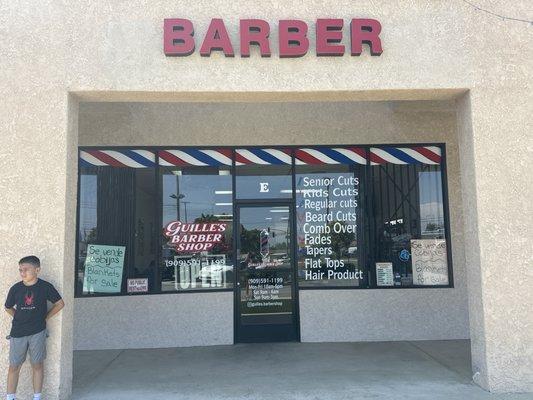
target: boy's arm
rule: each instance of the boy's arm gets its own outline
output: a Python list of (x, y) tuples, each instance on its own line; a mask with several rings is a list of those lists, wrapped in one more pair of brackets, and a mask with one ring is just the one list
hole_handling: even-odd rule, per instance
[(14, 307), (16, 303), (15, 301), (14, 292), (14, 286), (12, 286), (9, 291), (4, 306), (6, 312), (12, 317), (14, 317), (16, 309)]
[(64, 306), (64, 302), (61, 298), (60, 300), (58, 300), (48, 312), (45, 319), (48, 320), (53, 316), (59, 312)]

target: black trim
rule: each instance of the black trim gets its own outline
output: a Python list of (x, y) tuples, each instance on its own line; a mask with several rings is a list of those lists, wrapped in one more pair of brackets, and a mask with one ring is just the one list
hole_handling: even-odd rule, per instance
[[(79, 249), (80, 209), (80, 203), (81, 173), (80, 175), (79, 161), (76, 165), (77, 171), (77, 186), (76, 209), (76, 217), (75, 250), (75, 254), (74, 269), (75, 267), (74, 276), (74, 297), (83, 297), (81, 291), (79, 287), (78, 278), (79, 273), (78, 269), (79, 257)], [(78, 148), (78, 161), (80, 158), (80, 151)]]
[[(156, 157), (156, 164), (154, 168), (158, 203), (154, 209), (157, 213), (156, 222), (161, 226), (162, 213), (161, 208), (160, 177), (159, 150), (196, 148), (205, 149), (232, 149), (233, 153), (231, 170), (232, 176), (233, 224), (233, 255), (235, 272), (233, 278), (233, 288), (168, 291), (161, 291), (160, 276), (160, 265), (162, 238), (158, 234), (156, 254), (157, 260), (153, 276), (156, 281), (148, 293), (119, 293), (83, 294), (78, 281), (80, 204), (80, 188), (81, 174), (78, 162), (76, 221), (75, 265), (74, 284), (75, 298), (109, 297), (163, 294), (231, 292), (237, 293), (236, 250), (237, 243), (235, 237), (238, 228), (236, 214), (237, 207), (242, 205), (279, 203), (284, 201), (292, 204), (293, 220), (293, 231), (296, 235), (295, 184), (295, 176), (296, 170), (294, 149), (305, 147), (315, 149), (326, 147), (355, 147), (364, 148), (367, 155), (367, 163), (365, 167), (364, 186), (363, 191), (364, 195), (361, 199), (363, 210), (362, 215), (366, 228), (361, 230), (363, 245), (360, 256), (367, 268), (367, 286), (326, 286), (316, 287), (300, 286), (297, 272), (295, 278), (294, 286), (295, 306), (299, 316), (299, 290), (339, 290), (368, 289), (372, 290), (409, 289), (445, 289), (454, 288), (452, 251), (447, 172), (446, 143), (442, 142), (424, 142), (414, 143), (389, 143), (356, 145), (352, 144), (283, 145), (259, 145), (247, 146), (243, 145), (189, 146), (78, 146), (78, 161), (80, 157), (80, 151), (104, 149), (130, 149), (149, 150), (154, 152)], [(375, 218), (371, 217), (375, 212), (373, 180), (374, 176), (374, 170), (371, 166), (369, 154), (371, 147), (381, 148), (386, 147), (403, 147), (423, 146), (435, 146), (441, 149), (441, 158), (440, 169), (442, 181), (443, 201), (445, 228), (445, 236), (447, 248), (448, 274), (449, 285), (429, 286), (409, 286), (377, 287), (375, 276)], [(256, 148), (290, 149), (292, 160), (291, 168), (292, 174), (293, 193), (292, 197), (277, 199), (236, 199), (235, 187), (236, 181), (235, 149), (253, 149)], [(294, 247), (295, 266), (297, 269), (297, 241), (293, 239)], [(300, 328), (298, 322), (298, 337), (300, 337)], [(237, 317), (234, 312), (234, 325)], [(371, 213), (368, 206), (372, 206)]]
[(237, 249), (237, 242), (239, 239), (237, 234), (238, 230), (238, 220), (235, 189), (236, 185), (236, 179), (235, 150), (232, 148), (232, 164), (231, 168), (232, 178), (232, 189), (233, 231), (233, 262), (234, 266), (233, 283), (233, 319), (233, 344), (237, 343), (238, 339), (237, 335), (238, 327), (238, 309), (237, 305), (239, 301), (240, 294), (238, 289), (237, 280), (237, 264), (238, 260)]
[(366, 226), (364, 238), (366, 241), (365, 252), (366, 250), (366, 262), (368, 281), (368, 288), (377, 287), (376, 281), (376, 270), (370, 266), (375, 265), (374, 251), (375, 223), (375, 218), (371, 218), (370, 215), (374, 215), (375, 209), (369, 210), (370, 206), (374, 207), (373, 197), (374, 193), (373, 192), (374, 188), (372, 183), (373, 179), (373, 170), (371, 167), (370, 157), (369, 156), (370, 148), (366, 147), (365, 149), (367, 158), (367, 162), (365, 166), (365, 187), (364, 191), (365, 195), (363, 201), (365, 202), (363, 210), (365, 221), (362, 223)]
[[(263, 338), (264, 339), (250, 338), (242, 335), (242, 328), (240, 322), (240, 291), (241, 287), (237, 285), (239, 272), (237, 255), (235, 250), (235, 282), (234, 286), (235, 290), (234, 313), (234, 343), (270, 342), (271, 341), (300, 341), (300, 314), (297, 288), (296, 284), (298, 280), (297, 265), (297, 252), (295, 236), (296, 231), (293, 231), (291, 240), (293, 243), (291, 251), (291, 260), (292, 264), (291, 268), (292, 280), (291, 288), (292, 292), (293, 309), (292, 322), (290, 329), (294, 330), (295, 337), (288, 331), (276, 338), (276, 335)], [(247, 200), (238, 200), (234, 205), (234, 222), (240, 222), (240, 208), (267, 207), (270, 205), (287, 206), (291, 211), (291, 230), (295, 229), (295, 223), (296, 219), (294, 198), (280, 198), (276, 199), (264, 199), (269, 201), (255, 199)], [(239, 247), (240, 241), (240, 232), (236, 231), (234, 235), (235, 248)], [(288, 324), (279, 326), (289, 329)], [(294, 182), (294, 172), (292, 175)]]
[(292, 232), (293, 254), (292, 258), (293, 262), (293, 295), (296, 330), (297, 341), (301, 342), (300, 306), (299, 299), (299, 290), (298, 257), (297, 225), (296, 208), (296, 170), (294, 149), (291, 149), (291, 155), (292, 163), (291, 167), (292, 181), (292, 200), (290, 204), (292, 216), (292, 223), (291, 230)]
[(300, 290), (343, 290), (347, 289), (352, 290), (389, 290), (393, 289), (397, 290), (410, 289), (449, 289), (454, 287), (444, 285), (422, 286), (416, 286), (384, 286), (374, 287), (352, 286), (340, 286), (336, 287), (332, 286), (312, 287), (300, 287)]
[(193, 290), (171, 291), (152, 292), (130, 293), (102, 293), (88, 294), (80, 296), (75, 296), (75, 298), (85, 298), (108, 297), (116, 297), (150, 295), (164, 295), (179, 294), (202, 293), (225, 292), (232, 292), (234, 288), (224, 288), (222, 289), (203, 289)]
[(448, 272), (448, 287), (454, 288), (454, 284), (452, 262), (452, 244), (450, 224), (449, 205), (449, 200), (447, 172), (447, 168), (446, 145), (442, 144), (441, 164), (440, 165), (442, 188), (445, 230), (446, 248), (447, 252)]
[(155, 208), (156, 212), (155, 221), (157, 234), (156, 253), (156, 259), (154, 275), (155, 282), (152, 286), (150, 293), (157, 293), (162, 291), (161, 268), (160, 261), (161, 263), (162, 245), (162, 235), (160, 234), (160, 230), (162, 226), (162, 216), (163, 212), (162, 195), (162, 177), (160, 173), (159, 156), (159, 152), (156, 152), (156, 158), (155, 156), (156, 164), (155, 169), (156, 189), (155, 187), (156, 193), (157, 205)]
[(432, 146), (445, 147), (445, 142), (414, 142), (404, 143), (357, 144), (321, 144), (309, 145), (305, 144), (299, 145), (204, 145), (181, 145), (177, 146), (173, 145), (165, 146), (137, 146), (133, 145), (127, 146), (79, 146), (78, 149), (82, 151), (86, 150), (125, 149), (129, 149), (150, 150), (154, 151), (172, 149), (187, 149), (191, 148), (196, 149), (248, 149), (261, 148), (284, 149), (312, 148), (317, 149), (325, 147), (356, 147), (360, 148), (381, 147), (399, 147), (404, 146), (408, 147), (419, 146)]

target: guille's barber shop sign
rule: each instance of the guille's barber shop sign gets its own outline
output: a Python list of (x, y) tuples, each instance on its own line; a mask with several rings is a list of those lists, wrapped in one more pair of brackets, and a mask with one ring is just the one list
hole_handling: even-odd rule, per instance
[[(363, 54), (364, 44), (372, 56), (378, 56), (382, 54), (383, 50), (380, 37), (381, 29), (381, 23), (374, 19), (353, 18), (349, 23), (349, 28), (345, 29), (345, 21), (341, 19), (317, 19), (314, 25), (314, 35), (310, 34), (309, 24), (301, 20), (279, 20), (277, 26), (278, 35), (277, 46), (277, 51), (280, 58), (297, 57), (304, 57), (308, 52), (311, 41), (314, 41), (317, 56), (342, 56), (348, 51), (353, 57)], [(208, 57), (214, 52), (221, 52), (227, 57), (235, 57), (234, 44), (230, 38), (230, 34), (224, 21), (218, 18), (212, 19), (206, 31), (201, 35), (196, 35), (193, 22), (187, 19), (179, 18), (164, 19), (164, 52), (166, 56), (188, 56), (197, 51), (197, 45), (200, 45), (199, 52), (201, 56)], [(250, 57), (251, 46), (257, 46), (261, 57), (271, 57), (273, 44), (270, 38), (271, 26), (267, 21), (260, 19), (240, 19), (238, 30), (240, 57)]]
[(221, 243), (223, 240), (227, 225), (226, 223), (184, 223), (180, 221), (172, 221), (165, 226), (164, 235), (169, 238), (168, 245), (174, 247), (178, 253), (192, 253), (212, 250), (215, 245)]

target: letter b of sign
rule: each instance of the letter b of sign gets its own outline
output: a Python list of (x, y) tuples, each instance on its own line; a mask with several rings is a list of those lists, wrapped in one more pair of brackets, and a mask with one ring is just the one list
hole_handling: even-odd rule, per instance
[(269, 183), (267, 182), (261, 182), (260, 185), (260, 191), (261, 193), (265, 193), (269, 192)]

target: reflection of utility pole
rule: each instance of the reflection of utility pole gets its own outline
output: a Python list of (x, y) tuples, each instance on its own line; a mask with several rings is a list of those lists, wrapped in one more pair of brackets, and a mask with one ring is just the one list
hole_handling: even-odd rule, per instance
[[(168, 197), (170, 197), (176, 200), (177, 212), (177, 220), (180, 221), (180, 200), (186, 196), (184, 194), (180, 194), (176, 195), (177, 194), (172, 194)], [(187, 220), (187, 215), (186, 208), (185, 209), (186, 218)], [(183, 203), (187, 203), (189, 202), (185, 202)]]
[(189, 201), (182, 201), (183, 205), (184, 203), (185, 219), (185, 223), (188, 223), (187, 208), (187, 204), (191, 202)]

